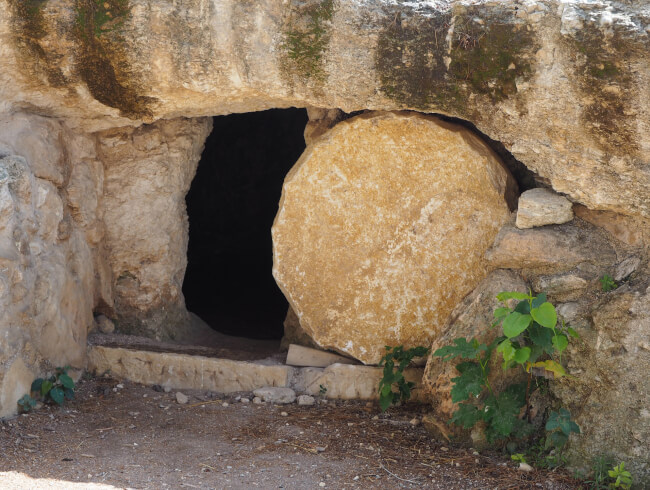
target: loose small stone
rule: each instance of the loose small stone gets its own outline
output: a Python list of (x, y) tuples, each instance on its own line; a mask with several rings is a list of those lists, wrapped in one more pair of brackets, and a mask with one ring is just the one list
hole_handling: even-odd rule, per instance
[(182, 404), (187, 404), (189, 400), (188, 396), (180, 392), (177, 392), (176, 395), (176, 399), (177, 403)]
[(283, 417), (287, 417), (288, 415), (288, 413), (283, 411), (284, 412), (282, 412), (279, 414)]
[(229, 405), (229, 403), (227, 402), (223, 402), (222, 405), (224, 407), (228, 407)]
[(520, 471), (529, 472), (533, 471), (533, 467), (526, 463), (522, 463), (524, 462), (520, 463), (518, 468)]
[(421, 421), (417, 417), (410, 420), (410, 424), (415, 427), (419, 425), (420, 425)]
[(250, 399), (248, 398), (242, 398), (241, 397), (240, 402), (246, 404), (250, 403)]
[(253, 403), (256, 404), (262, 404), (262, 400), (261, 398), (256, 396), (256, 397), (253, 398)]
[(310, 406), (315, 404), (315, 399), (313, 396), (307, 395), (302, 395), (298, 396), (297, 401), (298, 405), (305, 406)]

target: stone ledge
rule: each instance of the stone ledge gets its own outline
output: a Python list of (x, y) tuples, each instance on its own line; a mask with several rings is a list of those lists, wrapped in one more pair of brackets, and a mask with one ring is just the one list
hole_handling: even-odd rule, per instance
[[(147, 385), (156, 384), (174, 389), (202, 389), (224, 393), (250, 391), (267, 386), (290, 387), (300, 393), (319, 395), (321, 385), (327, 389), (325, 396), (332, 399), (354, 399), (371, 400), (377, 398), (377, 387), (383, 371), (377, 367), (334, 364), (325, 368), (298, 368), (277, 364), (270, 364), (266, 361), (237, 361), (193, 355), (127, 349), (119, 347), (96, 346), (90, 345), (88, 349), (88, 370), (97, 374), (109, 372), (116, 377)], [(419, 368), (406, 369), (405, 378), (420, 386), (423, 369)], [(419, 388), (413, 391), (413, 400), (424, 401), (424, 395)]]

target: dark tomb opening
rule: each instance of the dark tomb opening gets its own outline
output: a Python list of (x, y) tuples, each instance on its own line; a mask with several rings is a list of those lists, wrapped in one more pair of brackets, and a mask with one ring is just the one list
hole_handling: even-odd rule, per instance
[(227, 335), (263, 339), (281, 338), (283, 332), (283, 321), (289, 305), (272, 277), (272, 250), (271, 227), (278, 208), (284, 178), (304, 150), (303, 132), (308, 119), (304, 109), (278, 110), (214, 117), (214, 129), (208, 138), (194, 179), (186, 199), (189, 219), (188, 263), (183, 289), (188, 310), (195, 313), (214, 329)]

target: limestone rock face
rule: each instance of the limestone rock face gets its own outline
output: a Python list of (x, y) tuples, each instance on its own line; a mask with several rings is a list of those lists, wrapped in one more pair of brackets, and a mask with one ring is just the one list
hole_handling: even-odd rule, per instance
[[(17, 115), (15, 127), (0, 119), (0, 177), (0, 417), (15, 413), (18, 399), (29, 392), (31, 381), (49, 366), (70, 365), (81, 369), (85, 366), (86, 335), (93, 322), (93, 261), (91, 249), (85, 240), (83, 231), (75, 225), (70, 215), (65, 193), (56, 184), (63, 175), (62, 170), (79, 155), (80, 144), (73, 136), (69, 140), (69, 152), (63, 152), (61, 148), (65, 127), (41, 117)], [(14, 139), (28, 127), (32, 138)], [(12, 152), (21, 150), (28, 158)]]
[(470, 120), (492, 139), (502, 142), (517, 159), (549, 181), (553, 188), (592, 208), (650, 216), (650, 176), (647, 171), (650, 125), (648, 12), (646, 2), (603, 2), (548, 0), (543, 2), (463, 0), (401, 2), (349, 0), (318, 0), (307, 2), (219, 0), (191, 0), (175, 4), (144, 0), (99, 4), (97, 15), (79, 16), (81, 0), (44, 1), (29, 7), (22, 0), (0, 0), (0, 112), (12, 113), (26, 108), (51, 117), (63, 117), (85, 132), (184, 116), (192, 117), (259, 110), (274, 107), (309, 106), (347, 111), (408, 109), (446, 114)]
[(582, 435), (572, 439), (568, 449), (569, 460), (586, 471), (593, 455), (608, 455), (619, 461), (625, 461), (638, 485), (643, 489), (650, 482), (650, 418), (648, 403), (650, 396), (650, 379), (647, 374), (650, 369), (650, 316), (648, 306), (650, 302), (650, 273), (646, 259), (646, 269), (628, 283), (594, 301), (582, 300), (575, 307), (572, 322), (581, 337), (580, 342), (570, 345), (566, 355), (568, 371), (574, 378), (561, 383), (551, 383), (551, 390), (564, 406), (570, 409), (574, 419), (581, 426)]
[(377, 363), (383, 354), (385, 345), (430, 345), (453, 308), (488, 272), (482, 256), (510, 214), (505, 199), (510, 176), (492, 152), (468, 130), (431, 117), (402, 113), (380, 113), (359, 116), (340, 123), (310, 146), (286, 178), (279, 210), (272, 231), (274, 247), (274, 276), (297, 315), (304, 330), (322, 347), (340, 351), (367, 363)]
[(572, 203), (564, 197), (550, 190), (542, 188), (538, 188), (525, 191), (519, 198), (516, 222), (516, 226), (521, 229), (530, 228), (552, 224), (563, 224), (573, 219)]
[(180, 118), (135, 129), (131, 127), (116, 129), (98, 134), (99, 157), (103, 164), (104, 176), (104, 188), (103, 201), (106, 236), (105, 244), (112, 273), (116, 315), (120, 332), (136, 332), (160, 339), (181, 336), (183, 327), (190, 325), (181, 289), (187, 261), (188, 226), (185, 198), (202, 152), (204, 142), (211, 129), (211, 119), (184, 119)]

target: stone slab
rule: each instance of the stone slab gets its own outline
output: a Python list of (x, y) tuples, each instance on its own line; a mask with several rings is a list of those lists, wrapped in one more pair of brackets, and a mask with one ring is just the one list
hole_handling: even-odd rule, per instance
[[(201, 389), (225, 393), (255, 390), (266, 387), (282, 387), (291, 388), (299, 393), (324, 396), (331, 399), (355, 399), (372, 400), (377, 399), (377, 388), (382, 375), (382, 368), (358, 365), (334, 364), (326, 368), (305, 367), (301, 368), (275, 364), (269, 364), (265, 361), (237, 361), (184, 354), (125, 349), (126, 348), (90, 345), (88, 349), (88, 370), (96, 374), (110, 372), (112, 376), (147, 385), (157, 384), (175, 390)], [(415, 382), (417, 387), (413, 391), (413, 400), (425, 401), (425, 394), (419, 387), (421, 383), (423, 368), (408, 368), (405, 372), (406, 379)], [(323, 394), (320, 389), (322, 384), (328, 390)]]
[(226, 393), (244, 391), (249, 391), (268, 386), (288, 386), (292, 371), (291, 367), (279, 365), (266, 365), (250, 362), (169, 353), (153, 352), (112, 347), (91, 346), (89, 350), (88, 370), (98, 374), (109, 372), (113, 376), (144, 384), (156, 384), (174, 389), (202, 389)]
[(332, 364), (338, 363), (343, 364), (357, 364), (357, 361), (337, 354), (293, 344), (291, 344), (288, 351), (286, 365), (309, 367), (326, 367)]

